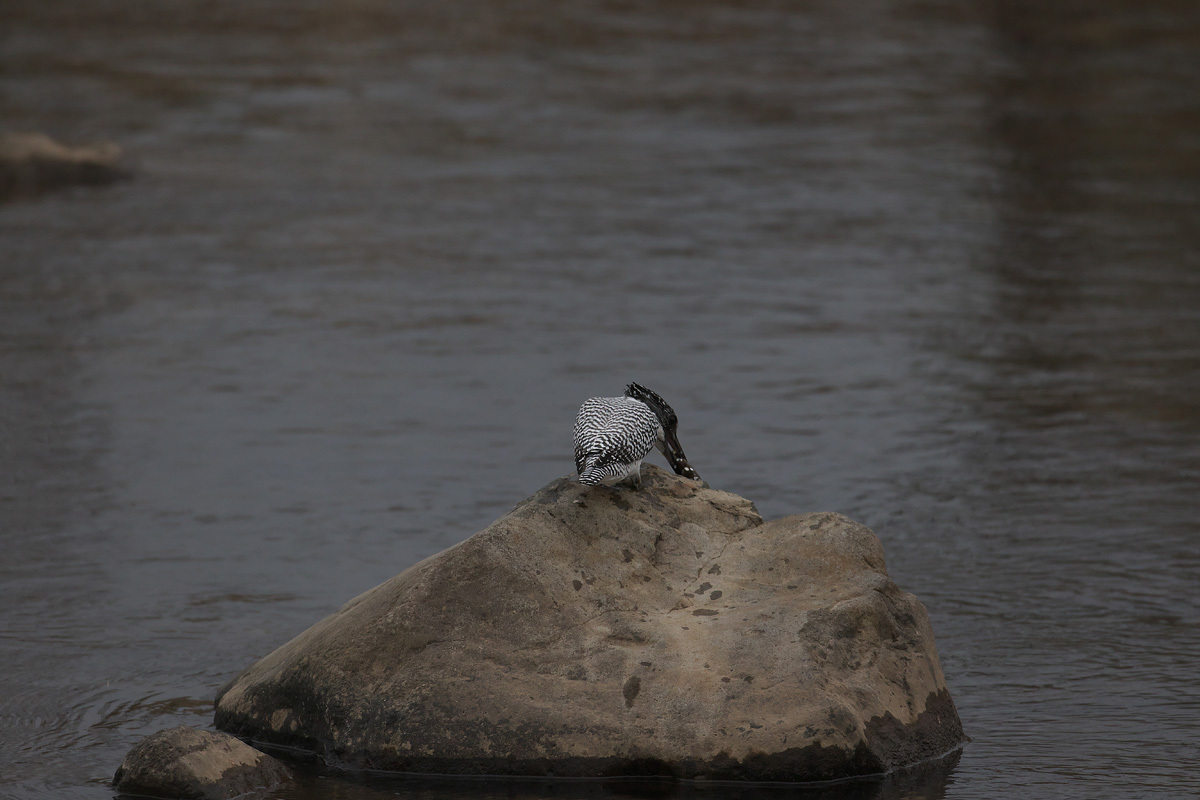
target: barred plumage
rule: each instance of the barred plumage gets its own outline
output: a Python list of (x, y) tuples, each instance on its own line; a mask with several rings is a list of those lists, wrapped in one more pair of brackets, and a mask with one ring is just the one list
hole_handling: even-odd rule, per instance
[(635, 485), (640, 485), (640, 464), (651, 448), (656, 447), (664, 453), (675, 472), (699, 480), (698, 476), (687, 462), (676, 436), (677, 419), (673, 410), (657, 394), (636, 384), (630, 384), (623, 397), (596, 397), (588, 399), (581, 406), (574, 425), (574, 455), (580, 482), (589, 485), (605, 484), (611, 485), (631, 477)]

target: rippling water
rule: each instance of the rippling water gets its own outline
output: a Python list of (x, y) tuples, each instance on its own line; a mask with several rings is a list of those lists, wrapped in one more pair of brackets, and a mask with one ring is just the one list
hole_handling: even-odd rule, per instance
[[(934, 774), (822, 791), (836, 797), (1186, 797), (1200, 790), (1200, 104), (1200, 15), (1192, 3), (768, 3), (308, 2), (44, 3), (5, 7), (0, 34), (0, 125), (78, 142), (114, 138), (138, 169), (135, 181), (0, 205), (0, 796), (100, 799), (123, 753), (148, 733), (179, 724), (209, 725), (214, 692), (235, 673), (358, 593), (479, 529), (551, 479), (571, 471), (568, 429), (579, 401), (641, 380), (673, 402), (689, 458), (711, 484), (753, 498), (766, 517), (831, 508), (866, 522), (882, 537), (893, 577), (928, 605), (948, 681), (973, 743)], [(345, 782), (314, 775), (294, 793), (303, 798), (624, 796), (622, 787)]]

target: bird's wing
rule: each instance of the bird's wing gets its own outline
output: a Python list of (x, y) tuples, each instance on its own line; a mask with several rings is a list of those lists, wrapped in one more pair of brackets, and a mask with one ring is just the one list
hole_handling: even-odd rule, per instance
[(659, 424), (653, 412), (642, 402), (623, 397), (598, 397), (588, 399), (581, 406), (574, 425), (574, 452), (577, 469), (582, 469), (585, 457), (590, 453), (601, 454), (604, 460), (628, 464), (641, 460), (655, 441)]

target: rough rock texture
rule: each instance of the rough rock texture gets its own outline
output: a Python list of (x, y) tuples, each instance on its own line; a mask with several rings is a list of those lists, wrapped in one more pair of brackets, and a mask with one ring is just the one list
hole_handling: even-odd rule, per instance
[(83, 147), (67, 147), (42, 134), (34, 133), (11, 133), (0, 135), (0, 202), (18, 197), (35, 195), (53, 189), (73, 185), (102, 185), (128, 177), (129, 172), (120, 166), (121, 148), (111, 141)]
[(478, 534), (368, 591), (245, 671), (222, 690), (217, 703), (217, 727), (267, 741), (314, 750), (330, 761), (380, 769), (419, 772), (560, 775), (668, 775), (691, 778), (805, 781), (877, 773), (956, 749), (965, 737), (946, 687), (925, 608), (888, 579), (880, 543), (870, 530), (836, 513), (806, 514), (763, 523), (751, 502), (644, 465), (642, 491), (584, 487), (566, 478), (555, 481)]
[(129, 752), (114, 776), (113, 788), (124, 794), (193, 800), (223, 800), (256, 791), (276, 788), (291, 779), (291, 772), (276, 760), (229, 735), (181, 726), (148, 736)]

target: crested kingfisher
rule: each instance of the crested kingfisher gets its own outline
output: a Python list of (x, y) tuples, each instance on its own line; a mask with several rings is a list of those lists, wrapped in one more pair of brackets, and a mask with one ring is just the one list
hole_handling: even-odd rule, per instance
[(630, 477), (635, 487), (640, 487), (640, 464), (652, 446), (661, 451), (676, 474), (696, 480), (701, 478), (688, 462), (676, 434), (678, 420), (674, 411), (657, 393), (635, 383), (630, 383), (621, 397), (592, 397), (581, 405), (574, 426), (574, 455), (580, 483), (587, 485), (614, 485)]

